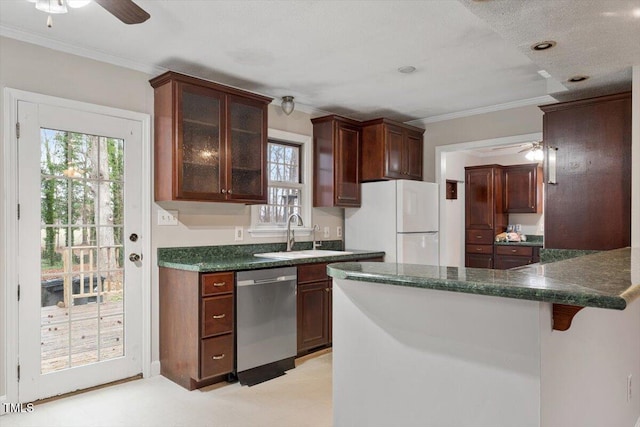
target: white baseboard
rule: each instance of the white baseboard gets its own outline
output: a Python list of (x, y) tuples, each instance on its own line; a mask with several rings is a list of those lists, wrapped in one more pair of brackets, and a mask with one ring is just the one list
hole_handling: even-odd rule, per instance
[[(160, 361), (156, 360), (151, 363), (150, 376), (155, 376), (160, 375), (161, 369)], [(636, 427), (640, 427), (640, 426), (636, 426)]]

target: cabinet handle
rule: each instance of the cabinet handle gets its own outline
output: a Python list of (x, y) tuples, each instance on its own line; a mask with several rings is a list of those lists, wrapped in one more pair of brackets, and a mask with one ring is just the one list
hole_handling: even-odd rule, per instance
[(221, 189), (221, 193), (224, 194), (226, 194), (227, 190), (226, 192), (226, 189)]
[(213, 315), (212, 318), (215, 319), (221, 319), (225, 317), (227, 315), (223, 313), (224, 314), (217, 315)]
[(482, 236), (480, 235), (476, 235), (477, 240), (478, 239), (482, 239)]
[(225, 356), (225, 354), (223, 353), (219, 355), (215, 355), (211, 356), (211, 359), (214, 360), (220, 360), (224, 358)]
[(214, 287), (218, 287), (225, 286), (226, 284), (226, 282), (214, 282), (213, 285)]
[(511, 251), (512, 253), (516, 253), (518, 251), (516, 249), (512, 249)]
[(477, 251), (482, 251), (482, 248), (476, 248)]

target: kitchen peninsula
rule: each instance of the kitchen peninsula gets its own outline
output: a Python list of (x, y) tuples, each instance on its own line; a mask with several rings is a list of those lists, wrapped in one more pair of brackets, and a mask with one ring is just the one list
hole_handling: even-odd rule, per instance
[[(327, 269), (334, 281), (333, 308), (335, 329), (333, 339), (334, 422), (335, 426), (356, 425), (381, 426), (385, 425), (526, 427), (585, 426), (633, 426), (640, 422), (640, 401), (635, 398), (640, 389), (640, 249), (624, 248), (542, 265), (533, 265), (505, 271), (401, 264), (346, 263), (330, 264)], [(582, 307), (566, 331), (554, 330), (554, 308)]]

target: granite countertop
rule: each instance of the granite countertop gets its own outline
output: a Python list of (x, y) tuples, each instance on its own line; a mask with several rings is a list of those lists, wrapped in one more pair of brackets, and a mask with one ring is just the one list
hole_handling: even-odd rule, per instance
[(542, 247), (544, 242), (540, 241), (525, 241), (523, 242), (494, 242), (494, 245), (503, 246), (519, 246), (538, 247)]
[(542, 247), (544, 242), (542, 235), (527, 235), (527, 241), (521, 242), (494, 242), (495, 245), (504, 246), (523, 246)]
[(588, 307), (596, 307), (623, 310), (630, 303), (640, 297), (640, 248), (624, 248), (609, 251), (605, 251), (547, 264), (536, 264), (512, 270), (498, 270), (387, 263), (342, 263), (328, 265), (328, 274), (334, 278), (440, 290), (538, 301)]
[[(352, 254), (346, 254), (310, 258), (284, 259), (254, 257), (253, 253), (277, 252), (284, 250), (285, 245), (277, 244), (267, 244), (263, 245), (240, 245), (197, 247), (167, 248), (158, 248), (158, 266), (182, 270), (205, 272), (236, 271), (325, 262), (353, 261), (364, 258), (384, 257), (385, 253), (380, 251), (353, 250), (347, 249)], [(317, 249), (340, 250), (341, 242), (330, 241), (323, 242), (323, 246)], [(311, 242), (302, 242), (293, 249), (298, 250), (311, 248)]]

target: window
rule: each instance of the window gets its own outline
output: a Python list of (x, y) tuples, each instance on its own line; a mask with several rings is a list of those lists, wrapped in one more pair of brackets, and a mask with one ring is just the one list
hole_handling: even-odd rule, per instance
[(268, 204), (260, 206), (258, 217), (258, 225), (281, 226), (286, 226), (286, 221), (289, 216), (294, 213), (302, 215), (301, 197), (303, 190), (301, 182), (300, 157), (301, 147), (297, 145), (274, 141), (270, 141), (268, 145), (267, 167), (268, 173)]
[(253, 206), (252, 211), (252, 228), (248, 231), (252, 234), (279, 236), (286, 229), (288, 216), (295, 212), (303, 218), (304, 225), (302, 228), (296, 227), (298, 235), (308, 234), (310, 230), (311, 212), (311, 203), (309, 181), (310, 155), (307, 151), (311, 147), (305, 143), (310, 142), (310, 137), (270, 129), (267, 154), (268, 188), (268, 201), (266, 205)]

